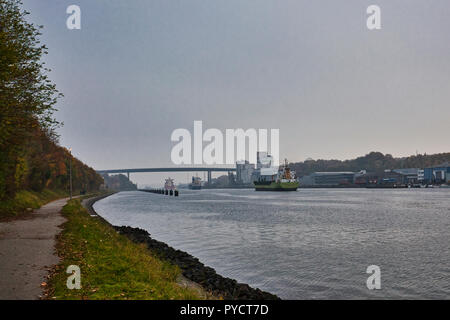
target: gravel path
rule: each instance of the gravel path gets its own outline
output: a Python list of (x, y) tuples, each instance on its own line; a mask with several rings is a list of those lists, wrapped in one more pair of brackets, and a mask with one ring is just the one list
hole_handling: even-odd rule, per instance
[(21, 219), (0, 223), (0, 300), (6, 300), (25, 299), (30, 300), (39, 299), (43, 291), (42, 283), (47, 281), (48, 270), (60, 261), (55, 252), (55, 237), (61, 230), (60, 225), (66, 221), (59, 212), (66, 203), (68, 198), (54, 201), (33, 212), (28, 219)]

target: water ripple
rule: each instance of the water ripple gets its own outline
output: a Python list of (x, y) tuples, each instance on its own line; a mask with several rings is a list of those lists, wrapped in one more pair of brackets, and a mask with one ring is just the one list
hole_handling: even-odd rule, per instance
[[(311, 189), (304, 189), (291, 193), (259, 193), (252, 190), (226, 190), (182, 191), (178, 198), (139, 192), (122, 192), (97, 202), (94, 207), (104, 217), (113, 224), (145, 228), (155, 238), (194, 255), (223, 275), (277, 294), (282, 298), (299, 299), (345, 299), (402, 298), (449, 299), (450, 292), (450, 199), (448, 190), (421, 190)], [(366, 267), (372, 264), (380, 266), (382, 273), (382, 290), (368, 290), (366, 286)]]

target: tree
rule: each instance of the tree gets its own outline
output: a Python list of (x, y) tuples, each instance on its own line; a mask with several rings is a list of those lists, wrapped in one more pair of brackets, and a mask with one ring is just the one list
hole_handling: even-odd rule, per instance
[(24, 19), (29, 13), (19, 7), (23, 4), (18, 0), (0, 0), (0, 199), (13, 196), (17, 186), (17, 178), (22, 174), (16, 174), (16, 170), (23, 170), (23, 162), (24, 146), (26, 142), (38, 128), (50, 139), (56, 142), (57, 136), (54, 129), (60, 124), (53, 118), (54, 106), (61, 94), (57, 91), (55, 86), (48, 78), (49, 69), (45, 68), (44, 64), (41, 60), (42, 56), (47, 53), (46, 45), (41, 45), (39, 39), (41, 26), (37, 27)]

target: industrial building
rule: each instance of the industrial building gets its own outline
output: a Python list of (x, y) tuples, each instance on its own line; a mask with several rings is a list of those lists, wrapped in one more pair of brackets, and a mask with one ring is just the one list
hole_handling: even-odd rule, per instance
[(448, 162), (447, 162), (440, 165), (432, 167), (424, 168), (423, 177), (425, 185), (426, 184), (437, 184), (450, 183), (450, 163)]
[(257, 169), (265, 168), (269, 168), (273, 166), (274, 166), (274, 161), (272, 156), (266, 152), (257, 152)]
[(359, 172), (316, 172), (309, 175), (301, 177), (299, 180), (302, 187), (388, 187), (420, 187), (420, 185), (433, 185), (450, 184), (450, 163), (447, 162), (440, 165), (423, 169), (415, 168), (405, 168), (389, 170), (385, 170), (382, 172), (366, 172), (364, 169)]
[(419, 183), (419, 177), (420, 169), (414, 168), (407, 168), (403, 169), (386, 170), (380, 173), (372, 173), (362, 170), (359, 172), (316, 172), (304, 177), (300, 178), (300, 182), (301, 186), (324, 187), (328, 186), (331, 187), (347, 187), (352, 186), (357, 187), (361, 187), (373, 185), (415, 185)]
[(274, 166), (274, 160), (272, 156), (266, 152), (257, 152), (257, 161), (256, 168), (253, 172), (251, 178), (251, 182), (256, 181), (261, 179), (261, 176), (266, 174), (270, 171), (271, 172), (274, 170), (278, 171), (278, 166)]
[(237, 161), (236, 164), (236, 183), (241, 184), (252, 184), (253, 182), (252, 177), (254, 173), (255, 169), (255, 165), (254, 164), (250, 164), (247, 160), (243, 161)]
[(339, 186), (350, 185), (354, 183), (355, 172), (316, 172), (306, 176), (300, 178), (300, 186)]
[(230, 176), (229, 179), (231, 184), (243, 186), (253, 186), (253, 182), (261, 178), (261, 175), (263, 175), (270, 171), (270, 172), (274, 171), (278, 172), (278, 166), (274, 166), (274, 160), (272, 156), (266, 152), (257, 152), (257, 158), (256, 169), (254, 164), (248, 163), (250, 162), (246, 160), (236, 161), (236, 176)]
[(425, 183), (424, 182), (424, 169), (419, 169), (418, 172), (418, 182), (421, 184)]
[(394, 172), (399, 174), (403, 177), (402, 178), (400, 182), (403, 184), (410, 185), (414, 185), (419, 183), (419, 175), (420, 169), (418, 168), (404, 168), (402, 169), (397, 169), (391, 170)]
[(403, 169), (384, 170), (384, 172), (378, 173), (368, 173), (356, 175), (355, 180), (355, 184), (359, 186), (387, 185), (398, 186), (413, 186), (419, 184), (419, 175), (420, 169), (416, 168), (401, 168)]

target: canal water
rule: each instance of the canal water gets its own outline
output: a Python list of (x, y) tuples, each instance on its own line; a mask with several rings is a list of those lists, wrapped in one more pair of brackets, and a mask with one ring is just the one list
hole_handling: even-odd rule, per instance
[[(194, 190), (181, 190), (178, 198), (143, 192), (122, 192), (101, 200), (94, 205), (95, 210), (113, 225), (125, 225), (146, 229), (154, 238), (193, 255), (222, 275), (278, 295), (285, 299), (342, 299), (399, 298), (450, 299), (450, 189), (301, 189), (296, 192), (256, 192), (251, 189)], [(365, 272), (369, 265), (378, 265), (381, 270), (381, 290), (369, 290), (365, 284), (370, 275)]]

